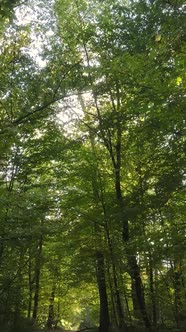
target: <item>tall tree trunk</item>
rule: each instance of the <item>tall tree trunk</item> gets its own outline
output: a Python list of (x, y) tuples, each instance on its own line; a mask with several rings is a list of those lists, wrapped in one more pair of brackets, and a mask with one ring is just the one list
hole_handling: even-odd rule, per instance
[(139, 318), (140, 315), (139, 310), (138, 300), (137, 297), (136, 290), (135, 279), (134, 281), (131, 277), (131, 294), (132, 298), (133, 310), (133, 315), (135, 318)]
[[(0, 242), (0, 264), (1, 266), (1, 262), (3, 257), (4, 247), (3, 243), (4, 242)], [(3, 240), (3, 236), (1, 240), (2, 241)]]
[(113, 323), (113, 326), (119, 326), (119, 324), (116, 311), (115, 298), (115, 294), (114, 294), (112, 278), (111, 274), (110, 267), (107, 267), (107, 272), (109, 284), (110, 293), (111, 301), (111, 307), (110, 320), (112, 325)]
[(32, 277), (32, 262), (31, 251), (29, 247), (29, 253), (28, 270), (28, 281), (29, 297), (28, 301), (27, 318), (29, 318), (30, 320), (31, 316), (32, 304), (33, 288), (34, 281)]
[(174, 262), (173, 273), (174, 294), (174, 298), (175, 312), (177, 328), (179, 328), (180, 320), (181, 318), (182, 320), (182, 301), (181, 297), (182, 285), (182, 269), (180, 260), (178, 260)]
[(140, 269), (135, 255), (128, 255), (128, 263), (130, 271), (130, 274), (132, 279), (132, 283), (134, 283), (134, 287), (136, 294), (135, 293), (138, 303), (139, 309), (141, 313), (144, 323), (145, 327), (148, 328), (151, 326), (147, 313), (145, 304), (145, 300), (144, 295), (142, 282), (140, 274)]
[[(109, 324), (110, 324), (109, 313), (108, 302), (106, 284), (105, 275), (105, 271), (104, 256), (99, 248), (96, 248), (96, 272), (98, 288), (99, 293), (100, 305), (100, 316), (99, 331), (102, 332), (108, 332)], [(92, 183), (92, 187), (95, 207), (99, 209), (100, 201), (98, 175), (98, 171), (97, 164), (94, 171), (94, 177)], [(102, 230), (100, 226), (100, 225), (95, 222), (94, 223), (94, 228), (96, 239), (100, 239), (101, 241), (102, 235)], [(94, 137), (90, 131), (90, 140), (93, 154), (94, 154), (95, 160), (96, 162), (96, 154), (95, 150)], [(81, 103), (83, 103), (83, 101), (81, 98)], [(83, 104), (82, 107), (84, 107)]]
[(119, 85), (116, 81), (116, 103), (111, 90), (110, 93), (110, 97), (112, 105), (113, 111), (116, 117), (116, 129), (115, 131), (116, 137), (115, 141), (111, 135), (109, 128), (108, 129), (107, 134), (105, 134), (105, 130), (103, 128), (103, 123), (101, 113), (98, 104), (96, 94), (94, 97), (95, 105), (97, 112), (98, 122), (99, 120), (100, 131), (104, 144), (108, 151), (112, 162), (114, 174), (115, 189), (116, 199), (118, 207), (118, 213), (119, 219), (122, 224), (123, 237), (123, 241), (125, 245), (126, 251), (129, 270), (130, 275), (134, 286), (139, 309), (141, 313), (144, 323), (147, 328), (151, 325), (146, 312), (145, 301), (141, 278), (140, 274), (140, 270), (135, 255), (131, 255), (127, 249), (127, 245), (129, 241), (129, 229), (128, 218), (125, 211), (124, 202), (122, 194), (121, 185), (121, 158), (122, 140), (121, 142), (122, 134), (122, 125), (119, 114), (120, 110), (120, 98)]
[(137, 262), (136, 256), (132, 254), (128, 251), (127, 245), (129, 241), (129, 227), (128, 220), (127, 216), (125, 212), (123, 199), (121, 187), (121, 173), (120, 175), (121, 169), (121, 126), (118, 120), (117, 138), (116, 151), (116, 157), (113, 156), (113, 164), (115, 171), (115, 183), (116, 197), (118, 204), (118, 209), (120, 218), (123, 224), (123, 240), (125, 244), (127, 256), (127, 260), (130, 274), (135, 291), (138, 304), (145, 326), (148, 328), (151, 326), (146, 310), (144, 294), (143, 289), (142, 282), (140, 274), (140, 269)]
[(113, 266), (113, 274), (115, 290), (116, 304), (117, 312), (118, 316), (119, 328), (125, 327), (126, 326), (125, 324), (123, 308), (121, 300), (120, 293), (118, 288), (118, 284), (116, 274), (115, 266)]
[(33, 312), (32, 317), (34, 322), (36, 321), (38, 312), (39, 297), (40, 283), (40, 277), (41, 261), (42, 249), (43, 243), (43, 239), (42, 235), (41, 235), (39, 240), (38, 247), (37, 255), (35, 265), (35, 290), (34, 297)]
[(21, 292), (22, 288), (21, 287), (23, 280), (22, 270), (22, 266), (24, 258), (24, 249), (22, 248), (20, 253), (19, 262), (18, 270), (17, 275), (17, 288), (15, 300), (14, 315), (13, 324), (13, 328), (16, 329), (19, 327), (20, 318), (22, 313), (21, 310), (21, 302), (22, 296)]
[(97, 272), (97, 280), (99, 293), (100, 303), (100, 314), (99, 331), (102, 332), (108, 332), (109, 326), (109, 314), (108, 303), (106, 287), (105, 274), (104, 259), (103, 254), (99, 251), (96, 252)]
[[(119, 213), (123, 226), (123, 240), (126, 246), (127, 260), (131, 278), (136, 292), (136, 296), (138, 303), (139, 309), (141, 313), (144, 323), (147, 328), (151, 326), (146, 310), (145, 301), (140, 271), (137, 261), (136, 256), (132, 254), (128, 251), (127, 245), (129, 241), (129, 227), (128, 218), (125, 212), (123, 199), (121, 187), (121, 124), (118, 118), (117, 129), (116, 152), (116, 157), (112, 156), (115, 173), (115, 183), (116, 197), (118, 204), (118, 209)], [(118, 103), (119, 106), (119, 101)], [(119, 95), (119, 91), (118, 94)]]
[(108, 225), (106, 221), (105, 223), (105, 228), (107, 239), (109, 251), (110, 256), (112, 265), (112, 273), (113, 279), (115, 300), (117, 313), (117, 318), (118, 326), (119, 328), (126, 327), (124, 316), (124, 313), (121, 298), (118, 284), (116, 267), (114, 259), (114, 255), (113, 251), (112, 240), (111, 241)]
[[(128, 266), (129, 267), (129, 271), (132, 281), (132, 285), (135, 296), (136, 294), (137, 303), (143, 319), (145, 327), (149, 328), (151, 326), (150, 321), (147, 314), (144, 295), (142, 282), (140, 274), (140, 270), (139, 265), (138, 265), (136, 256), (129, 251), (127, 245), (130, 239), (129, 236), (129, 230), (128, 219), (124, 210), (124, 207), (122, 193), (121, 189), (120, 168), (120, 164), (119, 162), (118, 166), (115, 171), (115, 180), (116, 196), (118, 204), (118, 208), (120, 217), (123, 222), (123, 241), (125, 245), (126, 249)], [(119, 156), (117, 159), (120, 160)], [(118, 153), (120, 153), (119, 151), (118, 149)]]
[(149, 285), (151, 297), (152, 307), (152, 317), (153, 325), (156, 326), (157, 324), (157, 317), (156, 300), (155, 296), (154, 279), (154, 275), (152, 263), (152, 258), (150, 252), (149, 254)]
[(55, 291), (55, 287), (52, 288), (54, 289), (52, 289), (49, 301), (50, 302), (49, 305), (48, 316), (47, 323), (47, 327), (48, 329), (52, 329), (54, 322), (54, 307)]
[[(123, 239), (126, 249), (129, 272), (134, 286), (139, 309), (143, 318), (144, 324), (147, 328), (151, 326), (146, 310), (144, 294), (143, 290), (142, 283), (139, 266), (138, 266), (136, 257), (130, 253), (128, 253), (127, 246), (129, 240), (129, 228), (128, 219), (124, 207), (124, 202), (122, 194), (121, 185), (121, 148), (122, 126), (119, 115), (120, 107), (120, 98), (119, 85), (116, 81), (116, 105), (113, 95), (110, 90), (110, 96), (114, 114), (115, 114), (117, 120), (116, 125), (116, 140), (114, 142), (108, 127), (107, 135), (103, 127), (103, 123), (101, 114), (97, 100), (96, 94), (94, 94), (95, 108), (96, 106), (98, 121), (99, 121), (100, 131), (104, 144), (108, 151), (113, 165), (115, 184), (115, 189), (116, 199), (118, 207), (118, 212), (119, 218), (122, 224)], [(120, 302), (117, 297), (117, 307), (120, 312), (121, 317), (124, 323), (124, 318), (121, 313), (121, 309)], [(118, 297), (118, 286), (117, 288), (117, 295)]]

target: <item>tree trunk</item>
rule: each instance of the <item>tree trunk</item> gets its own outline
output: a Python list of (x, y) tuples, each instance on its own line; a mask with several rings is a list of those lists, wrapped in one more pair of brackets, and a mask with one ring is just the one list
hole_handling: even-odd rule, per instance
[(22, 290), (21, 286), (23, 282), (22, 266), (24, 258), (24, 251), (25, 250), (21, 249), (19, 260), (19, 265), (17, 275), (17, 288), (15, 300), (14, 315), (13, 323), (13, 327), (15, 330), (19, 327), (19, 323), (21, 316), (22, 312), (21, 311), (22, 307), (21, 309), (22, 296), (21, 292)]
[(113, 326), (119, 326), (119, 323), (117, 318), (115, 302), (115, 298), (114, 293), (112, 280), (111, 275), (110, 269), (108, 266), (107, 271), (108, 278), (109, 284), (110, 293), (111, 301), (111, 306), (110, 321)]
[(39, 297), (40, 281), (40, 277), (41, 259), (42, 250), (43, 242), (43, 238), (41, 234), (38, 245), (38, 249), (36, 261), (35, 266), (35, 292), (34, 297), (33, 314), (32, 316), (33, 318), (34, 323), (37, 318), (38, 311)]
[[(104, 257), (102, 253), (99, 249), (96, 248), (96, 272), (98, 288), (99, 293), (100, 305), (100, 314), (99, 331), (102, 332), (108, 332), (108, 330), (110, 322), (109, 315), (108, 302), (106, 285), (105, 276), (105, 270)], [(99, 208), (99, 203), (100, 201), (99, 190), (98, 171), (97, 166), (94, 171), (94, 178), (92, 182), (92, 186), (94, 199), (95, 206)], [(101, 236), (100, 236), (102, 231), (99, 225), (95, 222), (94, 221), (94, 226), (95, 234), (97, 241), (100, 237), (101, 240)], [(96, 160), (94, 137), (90, 131), (90, 140), (93, 154), (94, 154)], [(83, 100), (81, 100), (82, 104)]]
[[(1, 266), (2, 256), (3, 258), (4, 247), (3, 243), (4, 242), (0, 242), (0, 264)], [(3, 236), (1, 240), (2, 241), (3, 240)]]
[(182, 270), (180, 261), (176, 261), (174, 262), (173, 275), (174, 293), (174, 298), (175, 312), (177, 328), (179, 328), (180, 320), (183, 319), (182, 314), (182, 301), (181, 297), (182, 285)]
[(109, 315), (108, 304), (106, 286), (105, 276), (104, 259), (103, 254), (99, 251), (96, 252), (97, 272), (97, 280), (99, 293), (100, 303), (100, 316), (99, 331), (102, 332), (108, 332), (109, 326)]
[(129, 273), (131, 277), (132, 281), (132, 286), (134, 293), (134, 298), (136, 295), (137, 303), (138, 307), (144, 322), (145, 327), (148, 328), (152, 325), (151, 324), (148, 317), (145, 304), (145, 300), (144, 295), (142, 282), (140, 274), (140, 269), (135, 255), (131, 254), (132, 253), (128, 250), (127, 245), (130, 239), (129, 238), (129, 230), (128, 219), (125, 213), (123, 203), (123, 199), (121, 190), (121, 186), (120, 173), (117, 168), (117, 171), (115, 172), (116, 180), (115, 178), (116, 184), (115, 183), (116, 192), (116, 196), (118, 204), (119, 215), (123, 223), (123, 241), (126, 247), (127, 259), (129, 269)]
[(152, 317), (153, 325), (156, 326), (157, 324), (157, 318), (156, 301), (155, 297), (154, 280), (154, 275), (153, 271), (152, 262), (151, 254), (149, 252), (149, 282), (151, 298), (152, 306)]
[(52, 289), (49, 301), (50, 301), (48, 315), (47, 323), (47, 327), (48, 329), (52, 329), (54, 322), (54, 304), (55, 294), (55, 290), (53, 286), (53, 289)]
[[(118, 221), (122, 224), (123, 238), (124, 243), (126, 248), (129, 241), (129, 228), (128, 219), (125, 210), (124, 206), (124, 202), (122, 194), (121, 183), (121, 160), (122, 138), (122, 125), (119, 114), (120, 110), (120, 95), (119, 82), (116, 81), (116, 102), (111, 90), (110, 93), (110, 97), (112, 105), (113, 111), (116, 117), (116, 127), (115, 131), (116, 137), (114, 141), (108, 127), (107, 135), (103, 129), (102, 118), (101, 113), (97, 102), (97, 98), (98, 97), (94, 96), (95, 106), (97, 111), (97, 115), (99, 123), (100, 131), (104, 144), (108, 151), (112, 162), (114, 174), (114, 182), (115, 188), (116, 200), (118, 207)], [(146, 312), (144, 295), (143, 291), (142, 284), (139, 267), (135, 255), (131, 255), (127, 253), (128, 267), (129, 267), (130, 275), (134, 283), (135, 290), (138, 303), (139, 309), (143, 318), (144, 323), (147, 328), (151, 325)]]
[(131, 294), (132, 298), (133, 310), (133, 315), (134, 317), (139, 319), (139, 310), (138, 301), (137, 297), (136, 290), (135, 280), (131, 278)]
[(105, 227), (107, 239), (110, 256), (112, 265), (112, 271), (113, 277), (114, 291), (117, 315), (117, 320), (118, 324), (117, 324), (119, 328), (126, 327), (124, 316), (124, 313), (121, 298), (119, 289), (118, 284), (116, 267), (114, 259), (113, 249), (112, 242), (110, 236), (108, 227), (107, 223), (105, 223)]
[(29, 294), (28, 305), (27, 314), (27, 318), (31, 318), (32, 302), (33, 289), (33, 285), (34, 281), (32, 277), (32, 262), (31, 251), (29, 248), (29, 254), (28, 271), (28, 282)]
[(147, 314), (143, 289), (142, 282), (140, 274), (140, 269), (137, 262), (136, 256), (130, 253), (127, 248), (127, 245), (129, 241), (129, 227), (128, 220), (127, 216), (125, 212), (122, 193), (121, 186), (121, 176), (120, 172), (121, 162), (121, 130), (119, 125), (118, 130), (117, 138), (116, 153), (116, 160), (113, 164), (115, 167), (115, 183), (116, 197), (118, 205), (119, 217), (122, 222), (123, 226), (123, 242), (125, 243), (126, 247), (127, 259), (129, 270), (130, 275), (132, 280), (132, 284), (135, 289), (135, 293), (137, 300), (139, 309), (141, 313), (144, 323), (145, 327), (149, 328), (151, 325)]
[(148, 328), (151, 326), (146, 310), (145, 301), (142, 283), (139, 266), (135, 255), (128, 255), (128, 263), (132, 280), (133, 286), (134, 284), (134, 289), (136, 297), (138, 304), (139, 309), (142, 316), (145, 327)]

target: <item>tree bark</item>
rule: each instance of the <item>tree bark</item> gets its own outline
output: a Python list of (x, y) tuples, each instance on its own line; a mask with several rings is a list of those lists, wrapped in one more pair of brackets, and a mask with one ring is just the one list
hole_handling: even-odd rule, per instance
[(54, 304), (55, 294), (55, 290), (53, 286), (53, 289), (52, 289), (49, 301), (50, 302), (49, 305), (48, 315), (47, 324), (46, 324), (48, 329), (52, 329), (54, 322)]
[(17, 275), (17, 290), (15, 300), (14, 315), (13, 324), (13, 328), (16, 329), (19, 327), (19, 323), (21, 316), (21, 302), (22, 298), (21, 289), (22, 289), (21, 287), (23, 280), (22, 269), (22, 265), (24, 258), (24, 251), (25, 250), (21, 249), (19, 260), (19, 265)]
[(182, 269), (180, 260), (178, 260), (174, 262), (173, 273), (174, 294), (175, 313), (177, 328), (179, 328), (180, 320), (183, 319), (182, 314), (182, 300), (181, 296), (182, 286)]
[(154, 276), (152, 262), (152, 258), (150, 252), (149, 254), (149, 285), (151, 297), (152, 307), (152, 321), (154, 326), (158, 325), (157, 324), (157, 318), (156, 301), (155, 297), (154, 280)]
[(110, 256), (111, 260), (112, 268), (112, 272), (114, 288), (114, 295), (116, 305), (117, 317), (117, 324), (119, 328), (126, 327), (124, 316), (123, 306), (122, 303), (119, 289), (118, 284), (116, 267), (114, 259), (114, 255), (113, 250), (112, 241), (110, 237), (109, 229), (106, 221), (105, 223), (105, 228), (107, 239)]
[(128, 263), (130, 271), (130, 275), (132, 279), (132, 284), (133, 282), (136, 297), (138, 304), (139, 309), (141, 313), (145, 327), (148, 328), (152, 325), (151, 324), (147, 314), (144, 295), (142, 282), (140, 274), (140, 269), (135, 255), (128, 255)]
[(104, 144), (108, 151), (112, 162), (114, 174), (114, 180), (115, 188), (116, 200), (118, 207), (118, 218), (122, 225), (123, 237), (123, 241), (125, 245), (126, 249), (129, 272), (134, 286), (139, 309), (143, 318), (144, 324), (147, 328), (151, 326), (146, 310), (144, 294), (143, 290), (142, 283), (139, 266), (138, 266), (136, 257), (130, 253), (128, 253), (127, 246), (129, 240), (129, 223), (128, 218), (126, 214), (122, 192), (121, 183), (121, 160), (122, 138), (122, 125), (120, 117), (120, 106), (121, 108), (120, 99), (119, 84), (116, 80), (116, 103), (113, 95), (110, 90), (110, 97), (114, 114), (116, 119), (115, 136), (115, 140), (112, 136), (109, 127), (106, 133), (103, 126), (103, 121), (100, 110), (98, 104), (96, 95), (94, 95), (95, 106), (97, 111), (97, 116), (99, 123), (100, 133), (102, 137)]
[(28, 270), (28, 282), (29, 294), (28, 305), (27, 314), (27, 318), (29, 318), (30, 320), (31, 316), (32, 304), (33, 288), (34, 281), (32, 277), (32, 262), (31, 251), (29, 248), (29, 253)]
[[(141, 313), (144, 323), (145, 327), (149, 328), (151, 326), (146, 310), (144, 294), (143, 289), (142, 282), (140, 274), (140, 269), (137, 262), (136, 256), (132, 254), (128, 251), (127, 245), (130, 239), (129, 236), (129, 230), (128, 219), (124, 210), (124, 207), (122, 193), (121, 188), (120, 169), (119, 164), (117, 168), (115, 171), (115, 180), (116, 196), (118, 204), (119, 215), (122, 221), (123, 225), (123, 241), (126, 246), (127, 259), (129, 270), (130, 275), (132, 280), (132, 286), (135, 290), (135, 293), (139, 309)], [(119, 158), (119, 157), (117, 159), (121, 160)]]
[(112, 325), (117, 326), (119, 326), (119, 323), (117, 317), (116, 309), (114, 292), (113, 287), (112, 277), (111, 274), (110, 269), (111, 268), (107, 267), (107, 272), (109, 284), (110, 293), (111, 301), (110, 320)]
[(130, 239), (129, 236), (129, 225), (127, 216), (125, 211), (121, 187), (121, 126), (118, 119), (117, 137), (116, 152), (116, 157), (111, 158), (116, 161), (113, 163), (115, 174), (115, 183), (116, 197), (118, 205), (119, 216), (123, 226), (123, 242), (125, 243), (126, 247), (127, 259), (128, 263), (129, 271), (135, 291), (138, 304), (144, 323), (145, 327), (150, 328), (151, 324), (147, 314), (143, 289), (142, 282), (140, 274), (140, 269), (137, 262), (136, 256), (132, 254), (128, 251), (127, 245)]
[(41, 234), (38, 245), (38, 249), (36, 261), (35, 266), (35, 290), (34, 297), (33, 312), (32, 317), (34, 322), (36, 321), (38, 312), (39, 297), (40, 283), (40, 276), (41, 260), (42, 250), (43, 242), (43, 238)]
[(108, 332), (109, 326), (109, 314), (108, 303), (106, 287), (105, 274), (104, 259), (103, 254), (99, 251), (96, 252), (97, 272), (97, 280), (99, 293), (100, 303), (100, 314), (99, 331), (102, 332)]

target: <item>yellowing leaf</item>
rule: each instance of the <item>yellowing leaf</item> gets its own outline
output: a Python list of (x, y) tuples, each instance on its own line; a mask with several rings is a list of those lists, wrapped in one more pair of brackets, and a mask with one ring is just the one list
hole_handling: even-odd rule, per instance
[(158, 33), (155, 37), (155, 41), (158, 42), (162, 41), (161, 40), (161, 35), (159, 34)]
[(182, 78), (181, 77), (177, 77), (176, 81), (176, 85), (180, 85), (182, 82)]

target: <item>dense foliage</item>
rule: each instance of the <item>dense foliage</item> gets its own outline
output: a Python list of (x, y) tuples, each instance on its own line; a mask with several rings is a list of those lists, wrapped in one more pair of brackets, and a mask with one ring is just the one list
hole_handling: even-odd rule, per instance
[(14, 2), (1, 1), (0, 14), (3, 18), (0, 39), (0, 226), (0, 325), (5, 330), (22, 331), (34, 327), (47, 328), (62, 327), (68, 330), (89, 327), (99, 327), (100, 332), (108, 332), (110, 328), (126, 331), (133, 327), (137, 330), (164, 330), (183, 331), (186, 323), (185, 256), (186, 249), (184, 193), (185, 139), (185, 112), (186, 77), (185, 72), (186, 36), (185, 1), (175, 1), (73, 0), (58, 0), (54, 1), (36, 0), (32, 2), (23, 2), (15, 11)]

